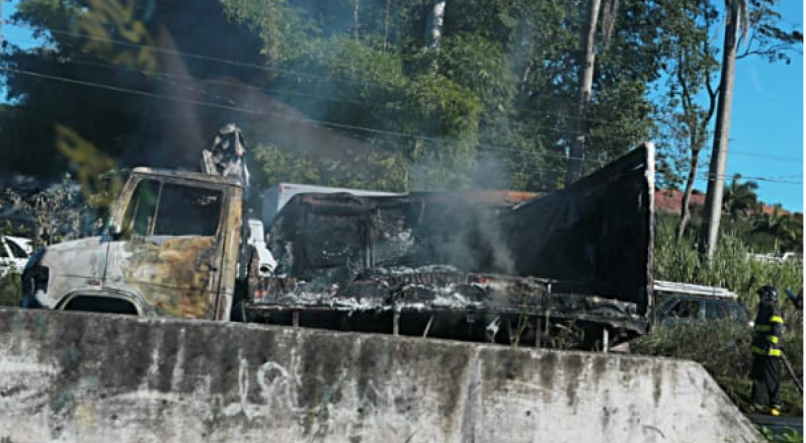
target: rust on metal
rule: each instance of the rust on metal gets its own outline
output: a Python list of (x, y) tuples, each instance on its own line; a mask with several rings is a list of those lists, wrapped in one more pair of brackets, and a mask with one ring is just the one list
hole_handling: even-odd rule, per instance
[(159, 315), (188, 318), (228, 319), (237, 273), (243, 188), (235, 179), (182, 171), (166, 171), (147, 168), (136, 168), (125, 185), (112, 215), (110, 230), (101, 236), (55, 245), (46, 249), (31, 269), (48, 269), (48, 281), (33, 295), (42, 307), (67, 309), (65, 301), (77, 297), (100, 300), (107, 296), (129, 301), (141, 315)]
[(158, 315), (192, 318), (208, 318), (211, 308), (211, 300), (207, 295), (211, 289), (211, 264), (215, 249), (212, 237), (179, 237), (169, 239), (159, 244), (146, 241), (133, 244), (129, 242), (124, 244), (128, 251), (123, 262), (117, 264), (122, 272), (123, 283), (139, 292)]
[[(347, 194), (311, 194), (295, 196), (276, 217), (270, 233), (270, 248), (278, 263), (275, 277), (254, 280), (250, 286), (249, 310), (263, 314), (297, 310), (303, 312), (400, 312), (404, 315), (453, 311), (471, 316), (508, 315), (507, 321), (517, 321), (516, 316), (530, 316), (528, 330), (539, 326), (538, 316), (587, 322), (639, 333), (646, 331), (652, 300), (651, 292), (653, 159), (651, 146), (636, 150), (566, 189), (524, 201), (526, 194), (486, 192), (452, 193), (419, 193), (390, 197), (358, 197)], [(536, 329), (531, 333), (537, 343), (542, 339)]]

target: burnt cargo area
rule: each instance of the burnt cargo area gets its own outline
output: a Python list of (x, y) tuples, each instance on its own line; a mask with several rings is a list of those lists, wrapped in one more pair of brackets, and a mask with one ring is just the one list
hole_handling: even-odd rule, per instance
[(611, 345), (647, 331), (652, 304), (651, 277), (653, 208), (652, 197), (654, 168), (652, 146), (643, 146), (563, 190), (528, 199), (531, 194), (514, 192), (470, 192), (418, 193), (389, 197), (359, 197), (349, 194), (298, 194), (279, 212), (269, 232), (269, 248), (279, 264), (274, 277), (258, 278), (252, 273), (245, 292), (234, 311), (238, 317), (250, 321), (350, 331), (387, 333), (515, 344), (562, 345), (587, 348)]

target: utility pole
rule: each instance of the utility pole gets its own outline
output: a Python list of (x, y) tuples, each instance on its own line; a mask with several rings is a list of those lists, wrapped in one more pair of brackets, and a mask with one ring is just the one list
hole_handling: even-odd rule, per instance
[(709, 260), (713, 257), (716, 249), (721, 218), (729, 138), (736, 57), (737, 51), (737, 39), (741, 14), (740, 7), (730, 12), (728, 17), (729, 21), (725, 29), (722, 70), (721, 71), (721, 87), (718, 102), (716, 124), (715, 128), (713, 150), (710, 163), (705, 207), (706, 211), (701, 233), (700, 247), (702, 252), (706, 253)]

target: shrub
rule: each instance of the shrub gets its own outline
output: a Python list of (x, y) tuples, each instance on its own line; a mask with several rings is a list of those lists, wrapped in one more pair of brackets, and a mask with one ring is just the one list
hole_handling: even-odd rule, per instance
[(6, 306), (19, 307), (21, 295), (22, 292), (20, 275), (15, 273), (10, 273), (0, 278), (0, 306)]
[[(751, 388), (750, 372), (752, 361), (752, 357), (749, 351), (752, 331), (729, 320), (695, 323), (671, 327), (659, 326), (650, 334), (639, 338), (629, 343), (632, 353), (690, 360), (700, 363), (709, 373), (732, 400), (742, 409), (746, 410), (751, 401), (749, 397)], [(781, 391), (785, 415), (802, 415), (803, 396), (796, 389), (789, 374), (782, 367), (781, 378)], [(802, 337), (797, 338), (793, 335), (789, 342), (784, 344), (784, 349), (791, 361), (799, 378), (802, 378)]]
[(713, 377), (747, 377), (750, 371), (750, 363), (749, 350), (752, 331), (737, 324), (730, 319), (720, 321), (695, 323), (671, 327), (657, 326), (651, 334), (638, 338), (630, 343), (631, 352), (640, 354), (669, 357), (696, 361), (704, 366)]

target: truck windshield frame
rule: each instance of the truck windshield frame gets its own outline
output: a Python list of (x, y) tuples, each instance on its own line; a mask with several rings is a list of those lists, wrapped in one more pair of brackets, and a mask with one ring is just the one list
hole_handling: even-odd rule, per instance
[(195, 186), (190, 186), (179, 183), (168, 183), (151, 179), (144, 179), (138, 183), (124, 216), (124, 232), (128, 238), (132, 235), (143, 236), (215, 236), (221, 222), (223, 206), (223, 192), (219, 190)]

